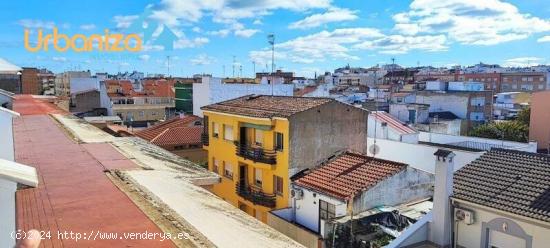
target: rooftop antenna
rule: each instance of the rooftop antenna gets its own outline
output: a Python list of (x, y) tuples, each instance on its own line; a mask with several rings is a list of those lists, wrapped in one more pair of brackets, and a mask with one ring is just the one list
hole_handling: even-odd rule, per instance
[(253, 66), (253, 70), (254, 76), (253, 74), (254, 78), (256, 73), (255, 65), (256, 67), (256, 62), (254, 61), (252, 61)]
[(236, 56), (233, 56), (232, 72), (232, 77), (235, 78), (235, 70)]
[(274, 51), (275, 39), (275, 35), (271, 33), (267, 36), (268, 42), (271, 46), (272, 52), (271, 71), (271, 94), (273, 97), (274, 93), (274, 85), (273, 87), (274, 82), (273, 77), (275, 63), (274, 65)]
[(240, 65), (239, 68), (239, 77), (243, 78), (242, 77), (242, 65)]

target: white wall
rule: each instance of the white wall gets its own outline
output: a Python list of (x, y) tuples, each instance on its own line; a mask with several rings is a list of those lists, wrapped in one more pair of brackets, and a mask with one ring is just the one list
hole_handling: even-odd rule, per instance
[(0, 111), (0, 158), (5, 159), (9, 161), (14, 161), (14, 151), (12, 119), (12, 115), (4, 111)]
[[(408, 143), (418, 143), (418, 134), (409, 134), (403, 135), (392, 128), (391, 128), (389, 124), (383, 127), (381, 121), (377, 121), (369, 114), (367, 128), (368, 133), (368, 137), (375, 137), (381, 139), (387, 139), (396, 141), (400, 141)], [(375, 134), (376, 131), (376, 136)]]
[(550, 225), (543, 227), (529, 223), (519, 218), (513, 218), (509, 216), (505, 216), (491, 212), (466, 206), (465, 209), (474, 210), (474, 217), (475, 221), (472, 225), (467, 225), (459, 221), (457, 231), (458, 235), (457, 244), (463, 247), (480, 247), (481, 241), (482, 222), (488, 222), (496, 218), (504, 218), (512, 220), (518, 224), (528, 235), (532, 236), (532, 248), (546, 248), (550, 243)]
[(416, 98), (416, 103), (426, 104), (430, 104), (429, 112), (434, 112), (449, 111), (453, 113), (457, 116), (462, 119), (467, 119), (468, 99), (468, 95), (439, 94), (431, 94), (426, 96), (419, 93)]
[(220, 78), (203, 77), (202, 83), (193, 83), (193, 114), (199, 116), (203, 117), (202, 110), (199, 109), (204, 106), (252, 94), (265, 95), (271, 95), (273, 86), (273, 95), (280, 96), (293, 96), (294, 86), (293, 84), (272, 84), (274, 85), (266, 84), (226, 84), (222, 83)]
[[(435, 157), (433, 154), (440, 148), (432, 146), (416, 144), (412, 144), (389, 140), (377, 139), (376, 142), (380, 149), (379, 153), (375, 155), (375, 157), (405, 163), (415, 168), (431, 173), (435, 173)], [(452, 151), (457, 155), (454, 159), (455, 167), (455, 171), (461, 168), (465, 165), (476, 159), (485, 152), (470, 152), (445, 148)], [(369, 137), (367, 141), (369, 147), (373, 144), (374, 140)], [(368, 151), (369, 157), (374, 155)]]
[(505, 141), (493, 139), (480, 138), (476, 137), (464, 136), (458, 136), (445, 134), (424, 132), (420, 132), (419, 136), (419, 140), (421, 141), (437, 143), (445, 144), (469, 141), (492, 144), (500, 146), (504, 146), (508, 149), (531, 152), (536, 152), (537, 146), (537, 142), (524, 143), (509, 141)]
[[(303, 198), (295, 201), (296, 217), (296, 222), (302, 225), (315, 232), (319, 232), (319, 199), (335, 205), (335, 216), (337, 217), (346, 215), (347, 204), (343, 201), (320, 194), (298, 186), (294, 186), (295, 189), (302, 189), (304, 193)], [(290, 200), (294, 203), (294, 197)], [(314, 197), (314, 193), (316, 196)]]
[(89, 77), (91, 78), (71, 78), (70, 81), (70, 91), (71, 95), (72, 93), (96, 89), (94, 90), (99, 90), (99, 79), (97, 78), (93, 78)]
[(11, 238), (11, 234), (16, 230), (15, 221), (15, 193), (17, 185), (16, 183), (6, 180), (0, 178), (0, 247), (14, 247), (15, 243), (15, 240)]

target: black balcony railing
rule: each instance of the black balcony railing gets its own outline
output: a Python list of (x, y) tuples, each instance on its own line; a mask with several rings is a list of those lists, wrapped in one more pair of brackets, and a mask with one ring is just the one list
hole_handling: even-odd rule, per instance
[(250, 186), (237, 183), (236, 186), (236, 193), (240, 196), (256, 205), (259, 205), (271, 208), (275, 208), (276, 206), (276, 195), (274, 194), (267, 194), (258, 189), (255, 189)]
[(273, 150), (269, 150), (259, 147), (255, 147), (245, 144), (238, 144), (237, 142), (236, 147), (236, 155), (251, 160), (255, 162), (259, 162), (269, 164), (276, 164), (276, 152)]
[(201, 135), (201, 139), (202, 143), (204, 146), (208, 146), (209, 144), (209, 138), (208, 133), (202, 133)]

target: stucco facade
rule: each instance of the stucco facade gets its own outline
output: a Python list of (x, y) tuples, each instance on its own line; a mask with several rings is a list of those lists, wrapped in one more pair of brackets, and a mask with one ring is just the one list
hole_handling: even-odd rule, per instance
[(537, 142), (539, 150), (546, 150), (550, 148), (550, 112), (549, 108), (550, 104), (550, 91), (545, 91), (541, 92), (533, 93), (531, 100), (531, 111), (530, 120), (529, 135), (529, 139)]

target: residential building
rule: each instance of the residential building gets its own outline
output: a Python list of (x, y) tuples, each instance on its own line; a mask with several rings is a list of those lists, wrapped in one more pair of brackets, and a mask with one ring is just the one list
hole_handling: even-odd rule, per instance
[(69, 107), (69, 111), (73, 113), (80, 113), (92, 111), (95, 109), (101, 108), (101, 92), (97, 89), (89, 89), (91, 90), (86, 90), (78, 92), (72, 93)]
[(0, 89), (17, 94), (21, 93), (21, 74), (22, 68), (19, 67), (1, 58), (0, 59)]
[(123, 120), (125, 124), (133, 126), (147, 126), (161, 120), (169, 119), (175, 112), (175, 104), (174, 100), (175, 94), (173, 80), (160, 79), (156, 80), (148, 79), (143, 83), (142, 91), (135, 91), (130, 81), (126, 80), (105, 80), (105, 89), (110, 100), (110, 108), (109, 115), (111, 115), (110, 111), (112, 111), (112, 115), (117, 115)]
[(434, 206), (432, 212), (413, 225), (387, 247), (507, 247), (546, 247), (550, 239), (547, 234), (550, 230), (550, 208), (548, 202), (549, 181), (544, 179), (548, 175), (550, 166), (550, 159), (547, 155), (504, 149), (494, 148), (455, 172), (453, 177), (454, 155), (452, 151), (440, 150), (435, 154), (438, 158), (435, 178)]
[[(69, 97), (71, 92), (71, 80), (73, 80), (73, 78), (91, 78), (91, 74), (90, 71), (68, 71), (56, 75), (55, 82), (55, 92), (56, 96), (60, 96)], [(83, 89), (79, 89), (78, 91), (82, 90)]]
[(256, 75), (256, 80), (260, 80), (263, 78), (282, 78), (284, 83), (286, 84), (290, 84), (295, 79), (295, 75), (294, 72), (285, 72), (281, 70), (276, 70), (276, 71), (272, 73), (270, 72), (257, 72)]
[(202, 141), (201, 139), (203, 131), (202, 119), (196, 116), (188, 115), (181, 115), (157, 124), (145, 129), (136, 132), (135, 135), (148, 141), (153, 144), (163, 148), (183, 158), (199, 164), (207, 164), (207, 152), (202, 147)]
[(386, 112), (382, 111), (374, 111), (369, 114), (368, 121), (368, 137), (392, 140), (408, 143), (418, 143), (418, 131), (417, 131), (390, 114)]
[(417, 130), (432, 133), (452, 135), (458, 136), (466, 133), (467, 129), (467, 121), (461, 119), (453, 113), (449, 111), (443, 111), (439, 112), (432, 112), (428, 114), (428, 120), (423, 123), (416, 123), (414, 126)]
[(51, 96), (55, 95), (55, 79), (56, 77), (54, 73), (44, 68), (43, 69), (39, 69), (38, 75), (38, 79), (39, 81), (42, 85), (42, 94), (45, 95), (51, 95)]
[(534, 92), (531, 98), (531, 108), (529, 132), (529, 139), (537, 142), (539, 151), (547, 153), (550, 153), (550, 113), (549, 109), (550, 103), (550, 91)]
[(502, 73), (502, 81), (501, 85), (500, 92), (518, 92), (516, 91), (524, 92), (528, 92), (550, 90), (550, 81), (549, 72), (512, 72), (508, 73)]
[(493, 112), (495, 119), (501, 119), (499, 120), (508, 119), (512, 119), (516, 117), (520, 111), (524, 109), (529, 107), (531, 96), (531, 92), (504, 92), (496, 94)]
[(252, 94), (282, 96), (293, 96), (294, 88), (294, 84), (273, 84), (261, 83), (257, 84), (245, 83), (223, 83), (222, 79), (208, 76), (204, 76), (200, 83), (193, 83), (193, 115), (202, 117), (204, 112), (200, 109), (204, 106)]
[(193, 114), (193, 83), (198, 83), (202, 81), (201, 77), (194, 77), (192, 78), (178, 78), (174, 86), (175, 92), (175, 105), (176, 111), (182, 112), (188, 114)]
[(205, 128), (204, 147), (208, 152), (208, 160), (209, 170), (219, 174), (222, 178), (220, 183), (213, 186), (212, 191), (233, 205), (265, 222), (267, 211), (290, 206), (290, 178), (297, 173), (314, 165), (338, 151), (349, 149), (362, 152), (366, 150), (367, 111), (327, 98), (280, 96), (251, 95), (209, 105), (203, 107)]
[(416, 103), (425, 104), (429, 104), (429, 112), (439, 112), (448, 111), (459, 117), (459, 118), (467, 121), (467, 131), (477, 125), (493, 119), (492, 110), (492, 91), (431, 91), (425, 90), (427, 91), (418, 91), (416, 94)]
[[(349, 235), (338, 235), (336, 229), (342, 227), (334, 224), (343, 219), (345, 224), (352, 217), (358, 222), (366, 221), (374, 224), (387, 225), (396, 223), (373, 220), (378, 216), (391, 215), (392, 210), (376, 212), (376, 210), (398, 206), (402, 204), (425, 200), (431, 198), (433, 194), (432, 188), (434, 178), (432, 174), (412, 168), (405, 164), (367, 156), (347, 151), (333, 156), (313, 169), (305, 171), (294, 177), (292, 183), (292, 207), (271, 211), (269, 215), (268, 224), (297, 240), (304, 241), (302, 237), (297, 237), (295, 233), (287, 232), (299, 226), (306, 229), (320, 239), (325, 239), (328, 245), (335, 243), (345, 244)], [(354, 230), (354, 236), (358, 236), (353, 244), (364, 242), (368, 243), (374, 238), (373, 231), (363, 230)], [(323, 245), (318, 245), (313, 242), (303, 243), (309, 247), (326, 247)], [(310, 233), (302, 236), (312, 236)], [(280, 219), (285, 220), (282, 224)]]
[(484, 84), (485, 91), (486, 90), (490, 90), (496, 93), (500, 92), (501, 88), (502, 78), (502, 74), (500, 73), (492, 72), (490, 73), (464, 73), (458, 74), (456, 79), (453, 81), (472, 82), (480, 82)]
[(21, 84), (22, 88), (21, 90), (22, 94), (41, 95), (42, 93), (42, 83), (39, 78), (38, 73), (39, 75), (39, 71), (37, 68), (23, 67), (21, 78)]
[(388, 70), (383, 80), (384, 84), (398, 84), (405, 85), (403, 84), (413, 83), (415, 80), (414, 75), (419, 71), (415, 69), (394, 69), (396, 70), (391, 69), (393, 70)]

